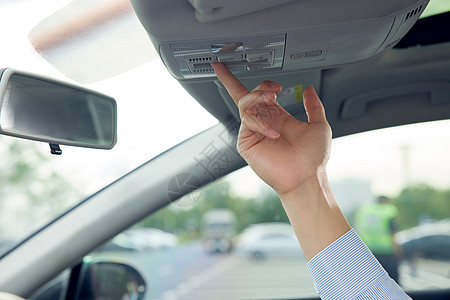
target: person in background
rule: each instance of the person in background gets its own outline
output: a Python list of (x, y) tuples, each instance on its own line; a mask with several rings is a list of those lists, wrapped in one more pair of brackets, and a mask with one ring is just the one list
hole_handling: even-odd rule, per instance
[(362, 239), (388, 273), (392, 279), (399, 283), (399, 274), (398, 270), (399, 262), (399, 257), (401, 253), (401, 248), (394, 242), (394, 235), (397, 230), (394, 219), (399, 214), (397, 209), (386, 196), (378, 196), (376, 203), (364, 204), (358, 211), (355, 220), (355, 228)]

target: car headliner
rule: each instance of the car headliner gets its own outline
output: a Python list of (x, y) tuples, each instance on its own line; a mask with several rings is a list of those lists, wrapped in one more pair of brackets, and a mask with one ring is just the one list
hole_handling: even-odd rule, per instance
[[(366, 61), (332, 69), (317, 70), (248, 78), (239, 78), (250, 91), (263, 80), (272, 80), (287, 88), (300, 84), (304, 86), (314, 85), (325, 106), (328, 119), (333, 129), (333, 138), (364, 131), (399, 125), (448, 118), (450, 106), (450, 51), (450, 34), (447, 29), (450, 25), (450, 12), (419, 20), (410, 32), (401, 41), (398, 48), (393, 49)], [(182, 82), (183, 87), (206, 109), (220, 121), (226, 124), (230, 119), (238, 120), (238, 112), (233, 100), (228, 95), (220, 82), (216, 80), (203, 82)], [(302, 104), (289, 111), (300, 120), (307, 120)], [(423, 32), (434, 32), (428, 36)]]

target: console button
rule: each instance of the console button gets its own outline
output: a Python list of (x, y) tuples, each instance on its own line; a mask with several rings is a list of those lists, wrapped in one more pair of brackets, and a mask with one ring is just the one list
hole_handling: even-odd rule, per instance
[(272, 59), (272, 53), (269, 51), (261, 51), (259, 52), (251, 52), (246, 54), (246, 60), (251, 63), (252, 62), (267, 61), (271, 61)]

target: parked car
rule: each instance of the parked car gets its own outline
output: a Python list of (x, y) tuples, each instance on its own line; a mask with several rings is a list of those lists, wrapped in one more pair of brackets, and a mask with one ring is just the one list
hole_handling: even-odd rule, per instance
[(155, 228), (144, 227), (140, 228), (134, 229), (134, 231), (139, 233), (146, 237), (148, 241), (148, 247), (152, 249), (166, 249), (177, 246), (178, 240), (176, 235), (172, 233), (166, 232), (162, 230)]
[(428, 224), (426, 224), (403, 231), (396, 233), (396, 240), (401, 247), (405, 258), (410, 259), (421, 258), (446, 261), (450, 260), (450, 223), (447, 219), (439, 222)]
[(285, 257), (287, 256), (302, 257), (302, 252), (291, 225), (290, 224), (273, 222), (273, 223), (254, 224), (243, 231), (237, 238), (235, 249), (236, 252), (246, 255), (251, 258), (257, 260), (274, 257)]
[(165, 249), (173, 247), (177, 245), (177, 236), (155, 228), (138, 228), (128, 230), (116, 236), (110, 241), (99, 249), (99, 251), (143, 251)]

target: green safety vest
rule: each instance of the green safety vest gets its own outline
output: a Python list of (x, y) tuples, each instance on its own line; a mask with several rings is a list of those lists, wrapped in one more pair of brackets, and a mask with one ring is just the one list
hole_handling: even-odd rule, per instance
[(391, 220), (398, 214), (398, 210), (394, 205), (386, 203), (381, 204), (378, 203), (366, 205), (359, 209), (356, 215), (356, 228), (359, 235), (371, 251), (375, 254), (393, 254), (395, 250), (392, 239)]

